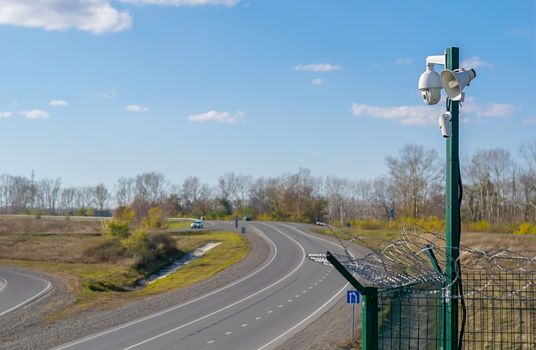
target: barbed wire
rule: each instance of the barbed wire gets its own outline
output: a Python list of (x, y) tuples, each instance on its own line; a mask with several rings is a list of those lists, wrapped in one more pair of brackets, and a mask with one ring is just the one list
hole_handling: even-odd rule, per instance
[[(437, 260), (437, 266), (446, 266), (447, 257), (445, 237), (441, 234), (415, 225), (412, 231), (408, 231), (406, 226), (403, 227), (400, 237), (384, 243), (380, 248), (372, 246), (366, 237), (353, 236), (345, 242), (341, 237), (341, 232), (327, 225), (331, 233), (339, 242), (345, 254), (334, 254), (338, 260), (364, 284), (377, 287), (383, 290), (398, 288), (413, 288), (421, 294), (425, 289), (428, 293), (443, 293), (447, 295), (454, 284), (462, 281), (466, 296), (479, 295), (483, 297), (499, 298), (501, 297), (534, 298), (536, 285), (536, 256), (529, 256), (505, 249), (483, 250), (460, 244), (458, 258), (451, 261), (456, 277), (447, 284), (446, 275), (433, 264), (430, 252)], [(354, 258), (348, 251), (348, 245), (352, 242), (365, 248), (367, 253)], [(315, 261), (325, 264), (329, 264), (324, 254), (314, 254), (309, 257)], [(452, 294), (450, 298), (458, 298)], [(426, 285), (424, 289), (419, 287)]]

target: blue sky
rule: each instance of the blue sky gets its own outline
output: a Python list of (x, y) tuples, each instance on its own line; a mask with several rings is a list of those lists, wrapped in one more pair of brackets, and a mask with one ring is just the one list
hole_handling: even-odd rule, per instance
[(37, 177), (61, 177), (65, 185), (92, 185), (103, 182), (111, 187), (120, 176), (132, 176), (145, 171), (160, 171), (176, 184), (193, 174), (212, 184), (219, 175), (229, 171), (266, 177), (309, 167), (314, 175), (370, 179), (385, 173), (384, 157), (396, 154), (404, 143), (418, 143), (443, 155), (445, 147), (436, 123), (443, 102), (434, 107), (424, 106), (417, 91), (417, 81), (425, 66), (425, 56), (441, 54), (447, 46), (460, 46), (461, 59), (476, 69), (478, 78), (466, 89), (467, 99), (462, 108), (461, 151), (464, 158), (479, 149), (502, 147), (515, 153), (522, 143), (536, 140), (536, 87), (536, 1), (484, 2), (453, 1), (441, 6), (416, 1), (364, 2), (353, 1), (205, 0), (0, 0), (0, 172), (29, 176), (34, 169)]

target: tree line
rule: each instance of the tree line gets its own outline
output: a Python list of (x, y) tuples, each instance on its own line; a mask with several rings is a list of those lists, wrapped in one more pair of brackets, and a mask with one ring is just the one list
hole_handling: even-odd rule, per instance
[[(435, 150), (428, 150), (419, 145), (407, 144), (400, 149), (397, 155), (386, 157), (385, 162), (387, 170), (385, 174), (372, 180), (358, 180), (335, 177), (314, 177), (308, 169), (273, 177), (256, 177), (229, 172), (221, 175), (215, 185), (204, 183), (196, 176), (190, 176), (181, 183), (175, 184), (160, 173), (148, 172), (132, 177), (120, 178), (111, 190), (104, 185), (75, 187), (62, 187), (61, 179), (36, 179), (4, 174), (0, 176), (0, 213), (28, 213), (75, 215), (110, 215), (113, 207), (129, 207), (145, 213), (152, 207), (158, 206), (169, 216), (186, 216), (220, 218), (249, 215), (261, 219), (290, 220), (312, 222), (319, 221), (342, 222), (364, 219), (387, 220), (392, 212), (398, 217), (425, 218), (431, 216), (442, 218), (445, 212), (444, 161)], [(464, 200), (462, 204), (462, 220), (471, 222), (484, 221), (502, 224), (536, 220), (536, 141), (521, 146), (516, 154), (501, 148), (476, 151), (469, 159), (461, 159)]]

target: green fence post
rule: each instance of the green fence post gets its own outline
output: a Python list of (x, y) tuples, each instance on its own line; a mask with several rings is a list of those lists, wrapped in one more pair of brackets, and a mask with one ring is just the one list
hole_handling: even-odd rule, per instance
[[(453, 282), (456, 280), (456, 262), (459, 256), (460, 236), (461, 219), (460, 218), (460, 206), (458, 194), (459, 178), (459, 102), (447, 99), (447, 108), (451, 113), (452, 117), (451, 126), (451, 137), (448, 138), (446, 144), (446, 152), (447, 156), (446, 163), (446, 270), (446, 284), (450, 286), (446, 304), (445, 317), (445, 350), (453, 350), (457, 349), (458, 335), (458, 300), (452, 297), (457, 296), (458, 284)], [(459, 49), (456, 47), (451, 47), (446, 50), (446, 69), (453, 70), (459, 68)]]
[(358, 281), (352, 275), (337, 259), (331, 252), (327, 251), (326, 255), (327, 259), (344, 278), (363, 295), (362, 308), (362, 350), (378, 350), (378, 341), (379, 337), (378, 328), (378, 289), (374, 287), (365, 287)]
[(378, 326), (378, 289), (373, 287), (366, 287), (363, 295), (362, 308), (362, 350), (378, 350), (379, 331)]

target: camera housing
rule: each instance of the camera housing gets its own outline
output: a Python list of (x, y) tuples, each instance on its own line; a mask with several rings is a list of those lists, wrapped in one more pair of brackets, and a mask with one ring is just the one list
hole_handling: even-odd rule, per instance
[(434, 71), (434, 64), (428, 63), (425, 72), (421, 74), (419, 79), (418, 88), (420, 92), (422, 98), (424, 102), (428, 105), (435, 105), (440, 101), (441, 97), (441, 92), (442, 86), (440, 77), (438, 73)]
[(451, 135), (451, 124), (452, 116), (451, 112), (446, 111), (440, 115), (438, 120), (441, 133), (444, 138), (449, 138)]
[(422, 89), (421, 92), (421, 96), (424, 102), (428, 105), (434, 105), (438, 103), (440, 101), (441, 97), (441, 89), (432, 88), (430, 89)]

